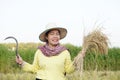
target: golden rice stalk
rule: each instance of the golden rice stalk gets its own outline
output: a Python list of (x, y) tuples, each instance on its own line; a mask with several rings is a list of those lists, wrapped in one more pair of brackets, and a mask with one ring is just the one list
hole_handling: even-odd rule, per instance
[(94, 30), (86, 36), (84, 37), (83, 46), (82, 47), (86, 50), (90, 50), (95, 51), (95, 53), (107, 54), (108, 52), (108, 37), (104, 34), (102, 33), (101, 29), (96, 29)]
[(77, 56), (74, 58), (73, 65), (74, 65), (76, 70), (80, 72), (82, 75), (83, 67), (83, 59), (84, 61), (83, 56), (80, 51)]
[(104, 34), (102, 33), (101, 29), (96, 29), (94, 30), (86, 36), (84, 36), (83, 42), (82, 51), (80, 51), (76, 57), (75, 57), (73, 62), (76, 69), (78, 71), (82, 73), (83, 67), (83, 61), (84, 59), (82, 53), (84, 54), (87, 50), (90, 50), (95, 52), (96, 53), (107, 54), (108, 52), (108, 37)]

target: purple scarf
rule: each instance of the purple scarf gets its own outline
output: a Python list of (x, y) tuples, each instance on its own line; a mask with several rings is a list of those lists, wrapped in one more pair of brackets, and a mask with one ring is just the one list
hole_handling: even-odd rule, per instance
[(57, 45), (54, 49), (49, 47), (47, 43), (46, 45), (37, 47), (41, 50), (44, 55), (50, 57), (48, 56), (53, 56), (57, 55), (63, 51), (67, 49), (63, 46)]

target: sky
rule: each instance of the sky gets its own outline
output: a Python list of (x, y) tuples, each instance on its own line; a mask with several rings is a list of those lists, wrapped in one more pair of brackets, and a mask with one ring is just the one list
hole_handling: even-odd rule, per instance
[(68, 33), (66, 37), (59, 42), (64, 43), (70, 43), (74, 45), (81, 46), (83, 41), (83, 36), (86, 35), (93, 30), (98, 26), (102, 27), (102, 31), (107, 35), (111, 44), (109, 45), (112, 47), (120, 47), (120, 4), (120, 0), (0, 0), (0, 43), (13, 42), (10, 40), (5, 41), (4, 38), (6, 38), (8, 36), (12, 36), (16, 37), (19, 42), (41, 42), (39, 39), (39, 34), (45, 30), (45, 26), (49, 23), (56, 23), (59, 25), (58, 26), (66, 28), (68, 31)]

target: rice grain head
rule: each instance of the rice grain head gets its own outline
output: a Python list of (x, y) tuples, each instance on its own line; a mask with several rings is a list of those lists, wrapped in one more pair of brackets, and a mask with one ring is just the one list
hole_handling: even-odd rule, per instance
[(108, 54), (108, 41), (109, 41), (107, 36), (106, 35), (102, 33), (101, 29), (96, 29), (94, 30), (86, 36), (84, 37), (83, 46), (82, 47), (86, 49), (84, 50), (88, 50), (95, 51), (95, 53)]
[[(107, 36), (104, 34), (102, 32), (100, 28), (99, 29), (97, 28), (94, 30), (86, 36), (85, 35), (83, 40), (83, 44), (82, 48), (86, 51), (84, 52), (91, 51), (92, 51), (96, 53), (104, 54), (108, 54), (108, 41), (109, 41)], [(83, 60), (84, 60), (82, 55), (81, 54), (81, 50), (76, 57), (75, 56), (73, 63), (74, 61), (74, 66), (77, 68), (75, 69), (81, 73), (83, 69)]]

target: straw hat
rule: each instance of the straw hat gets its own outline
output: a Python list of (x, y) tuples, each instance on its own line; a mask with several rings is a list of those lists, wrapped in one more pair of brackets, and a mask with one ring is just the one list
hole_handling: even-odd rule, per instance
[(46, 42), (46, 37), (45, 39), (46, 34), (48, 31), (56, 29), (60, 31), (60, 39), (62, 39), (66, 36), (67, 32), (67, 30), (65, 28), (59, 27), (54, 23), (50, 23), (46, 25), (46, 30), (44, 31), (39, 35), (39, 39), (44, 42)]

